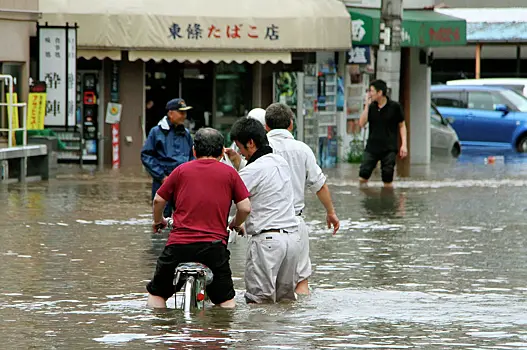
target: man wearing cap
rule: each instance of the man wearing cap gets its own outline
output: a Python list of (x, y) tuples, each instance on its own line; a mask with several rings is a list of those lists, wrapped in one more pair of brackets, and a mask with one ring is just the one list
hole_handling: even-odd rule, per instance
[[(187, 111), (192, 108), (186, 104), (183, 99), (177, 98), (169, 101), (166, 106), (167, 114), (157, 125), (150, 130), (148, 137), (141, 151), (141, 161), (153, 180), (151, 196), (153, 200), (157, 191), (165, 180), (177, 166), (194, 159), (192, 148), (193, 142), (189, 131), (184, 127)], [(174, 201), (169, 201), (166, 206), (164, 212), (164, 217), (170, 217), (174, 208)]]

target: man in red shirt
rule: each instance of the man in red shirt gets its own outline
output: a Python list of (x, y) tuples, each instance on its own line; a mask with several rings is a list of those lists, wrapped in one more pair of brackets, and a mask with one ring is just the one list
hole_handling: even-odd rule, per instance
[(227, 249), (228, 233), (226, 227), (231, 204), (234, 200), (237, 209), (235, 217), (229, 226), (237, 228), (244, 222), (251, 210), (249, 199), (250, 194), (235, 169), (219, 162), (223, 157), (224, 139), (221, 133), (214, 129), (206, 128), (199, 130), (195, 135), (193, 151), (196, 160), (181, 165), (174, 170), (156, 193), (153, 203), (154, 231), (160, 226), (167, 226), (162, 214), (166, 203), (173, 198), (176, 209), (173, 215), (173, 227), (164, 250), (158, 259), (154, 277), (147, 287), (149, 293), (148, 306), (155, 308), (166, 308), (166, 300), (174, 294), (173, 278), (177, 265), (183, 262), (199, 262), (209, 267), (214, 274), (212, 283), (207, 288), (207, 294), (212, 302), (223, 307), (235, 307), (234, 298), (235, 294), (229, 262), (230, 253)]

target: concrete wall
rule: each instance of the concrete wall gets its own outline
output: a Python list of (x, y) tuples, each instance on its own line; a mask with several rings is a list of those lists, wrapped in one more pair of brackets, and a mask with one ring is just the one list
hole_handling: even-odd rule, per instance
[[(30, 36), (34, 33), (38, 16), (38, 0), (0, 0), (0, 63), (7, 63), (20, 64), (20, 74), (17, 81), (18, 88), (20, 93), (18, 97), (19, 102), (27, 102), (27, 98), (29, 90), (30, 58)], [(0, 125), (5, 126), (5, 111), (3, 107), (0, 111)], [(1, 97), (0, 101), (4, 100), (3, 88), (0, 88)], [(0, 73), (9, 74), (7, 69), (3, 69)]]
[[(137, 167), (141, 165), (140, 152), (144, 142), (142, 128), (142, 121), (144, 117), (145, 104), (144, 97), (145, 79), (144, 62), (140, 61), (132, 62), (123, 59), (120, 63), (120, 103), (123, 105), (120, 126), (120, 159), (122, 168), (131, 167)], [(105, 124), (104, 131), (105, 142), (104, 153), (104, 163), (109, 166), (112, 162), (111, 133), (111, 128), (109, 124)], [(105, 104), (110, 101), (110, 81), (112, 62), (111, 60), (106, 60), (104, 65), (105, 95)], [(126, 141), (126, 136), (131, 136), (132, 140), (130, 143)], [(106, 114), (106, 105), (104, 110)]]
[(0, 61), (17, 62), (29, 62), (29, 50), (30, 28), (34, 23), (22, 21), (6, 20), (0, 20)]
[(410, 55), (410, 125), (410, 149), (409, 151), (411, 156), (410, 160), (411, 164), (429, 164), (431, 156), (430, 117), (430, 98), (431, 68), (419, 63), (419, 48), (410, 48)]
[[(121, 61), (120, 82), (120, 101), (123, 106), (120, 127), (120, 148), (121, 166), (124, 167), (141, 165), (140, 157), (140, 153), (143, 143), (142, 123), (145, 107), (144, 95), (145, 83), (144, 61), (131, 62), (127, 61)], [(132, 136), (132, 143), (125, 142), (126, 136)]]
[(446, 5), (450, 7), (459, 8), (477, 8), (488, 7), (492, 8), (515, 7), (526, 7), (526, 1), (524, 0), (470, 0), (435, 0), (436, 5), (442, 4)]
[(32, 11), (38, 11), (38, 4), (39, 0), (0, 0), (0, 12), (7, 10), (11, 10)]
[(22, 63), (22, 76), (20, 77), (20, 81), (17, 82), (21, 89), (22, 95), (19, 99), (21, 102), (27, 101), (27, 95), (29, 90), (29, 86), (28, 82), (29, 78), (29, 67), (30, 57), (29, 50), (30, 44), (29, 44), (31, 29), (35, 24), (32, 22), (9, 20), (0, 19), (0, 62), (18, 63)]

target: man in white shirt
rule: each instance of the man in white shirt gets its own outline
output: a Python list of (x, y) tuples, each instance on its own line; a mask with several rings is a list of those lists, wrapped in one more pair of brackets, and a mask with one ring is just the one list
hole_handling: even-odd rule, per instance
[[(254, 108), (248, 113), (247, 118), (250, 118), (258, 120), (265, 128), (265, 110), (261, 108)], [(227, 154), (224, 154), (226, 155), (222, 158), (222, 162), (232, 167), (235, 167), (235, 169), (240, 170), (247, 164), (247, 160), (243, 159), (241, 159), (239, 164), (236, 168), (234, 165)], [(239, 150), (234, 142), (230, 145), (230, 149), (235, 150), (233, 151), (239, 152)]]
[(302, 246), (298, 269), (300, 281), (296, 289), (296, 294), (309, 294), (308, 279), (312, 272), (309, 254), (309, 240), (307, 227), (301, 215), (305, 206), (304, 199), (306, 186), (315, 193), (326, 210), (326, 220), (328, 228), (333, 227), (333, 235), (338, 231), (340, 224), (334, 209), (329, 189), (326, 183), (326, 178), (318, 164), (311, 148), (301, 141), (295, 140), (291, 132), (293, 128), (293, 113), (287, 105), (280, 103), (273, 103), (266, 110), (265, 118), (268, 140), (273, 152), (285, 158), (289, 165), (292, 173), (293, 181), (295, 213), (300, 221), (299, 230)]
[(298, 221), (295, 216), (294, 203), (294, 196), (291, 172), (285, 159), (278, 155), (269, 147), (265, 129), (256, 119), (242, 118), (233, 125), (230, 138), (234, 140), (241, 153), (247, 160), (247, 164), (239, 173), (249, 192), (252, 207), (252, 211), (245, 223), (245, 230), (251, 237), (249, 242), (245, 272), (246, 300), (250, 303), (276, 302), (282, 300), (296, 300), (295, 289), (299, 281), (297, 269), (300, 246), (300, 237), (298, 233)]

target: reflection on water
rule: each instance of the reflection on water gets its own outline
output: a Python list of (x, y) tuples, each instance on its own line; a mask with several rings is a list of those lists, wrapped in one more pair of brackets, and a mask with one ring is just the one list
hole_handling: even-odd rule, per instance
[(311, 279), (313, 294), (296, 302), (276, 305), (245, 305), (243, 297), (243, 265), (247, 240), (242, 238), (230, 247), (238, 307), (234, 310), (224, 310), (211, 307), (187, 319), (177, 310), (152, 311), (145, 308), (145, 285), (153, 274), (156, 258), (163, 248), (167, 236), (149, 234), (149, 180), (144, 174), (131, 171), (69, 174), (48, 182), (0, 187), (0, 266), (0, 340), (12, 348), (111, 348), (118, 346), (133, 349), (200, 347), (211, 348), (271, 348), (294, 349), (378, 348), (395, 349), (417, 348), (510, 349), (527, 348), (527, 288), (525, 219), (527, 190), (526, 165), (521, 163), (488, 165), (459, 161), (416, 170), (411, 178), (398, 182), (395, 190), (382, 189), (379, 179), (374, 178), (370, 188), (358, 189), (356, 180), (357, 167), (344, 166), (328, 171), (335, 204), (341, 220), (341, 230), (335, 237), (325, 228), (323, 208), (313, 196), (308, 199), (307, 222), (312, 232), (310, 240), (314, 273)]
[(364, 208), (370, 218), (381, 217), (388, 218), (392, 218), (396, 216), (405, 216), (405, 208), (406, 194), (403, 192), (396, 194), (394, 188), (386, 188), (382, 187), (378, 188), (367, 187), (363, 187), (359, 189), (364, 195), (361, 201)]

